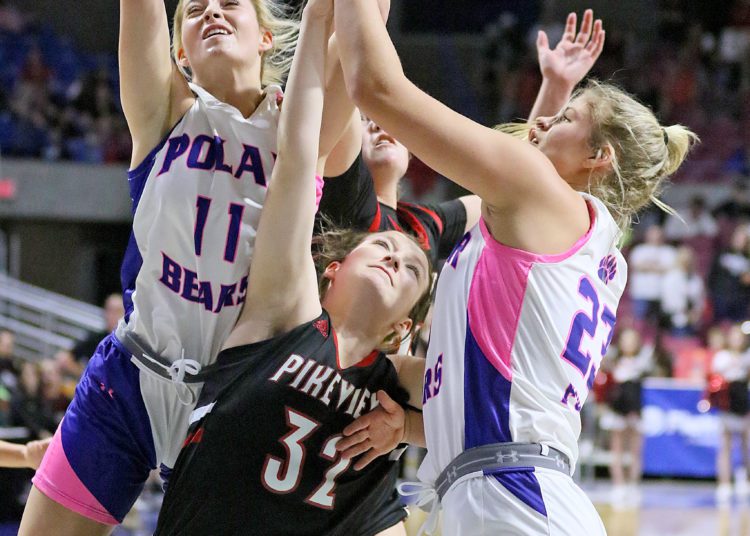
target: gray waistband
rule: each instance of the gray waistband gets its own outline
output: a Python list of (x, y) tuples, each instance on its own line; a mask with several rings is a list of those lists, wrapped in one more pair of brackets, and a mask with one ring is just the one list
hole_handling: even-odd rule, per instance
[(150, 351), (138, 337), (131, 332), (118, 329), (116, 335), (121, 344), (130, 352), (135, 360), (159, 376), (169, 380), (175, 380), (175, 367), (180, 365), (179, 381), (186, 383), (203, 383), (213, 371), (213, 366), (201, 367), (200, 362), (195, 360), (182, 358), (173, 362), (154, 352)]
[(489, 473), (497, 469), (517, 467), (539, 467), (557, 470), (570, 476), (570, 464), (567, 456), (558, 450), (547, 446), (535, 443), (497, 443), (472, 448), (463, 452), (452, 461), (441, 473), (435, 483), (435, 488), (441, 500), (453, 483), (459, 478), (468, 474), (479, 471)]

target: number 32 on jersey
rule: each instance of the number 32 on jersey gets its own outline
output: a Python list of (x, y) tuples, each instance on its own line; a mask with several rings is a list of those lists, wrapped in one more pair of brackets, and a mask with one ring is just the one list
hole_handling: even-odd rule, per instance
[[(566, 344), (560, 356), (578, 371), (585, 380), (585, 385), (587, 392), (592, 388), (598, 367), (611, 341), (616, 320), (615, 313), (606, 306), (602, 306), (594, 285), (589, 277), (583, 277), (579, 282), (578, 293), (586, 305), (576, 312), (572, 320)], [(573, 406), (576, 411), (580, 411), (582, 406), (581, 395), (572, 382), (566, 388), (560, 403)], [(589, 349), (594, 351), (593, 357)]]

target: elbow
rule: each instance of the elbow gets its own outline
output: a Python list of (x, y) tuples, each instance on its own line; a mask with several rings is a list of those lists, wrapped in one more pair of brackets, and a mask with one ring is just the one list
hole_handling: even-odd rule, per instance
[(346, 75), (345, 83), (348, 96), (353, 103), (360, 108), (362, 104), (372, 92), (372, 78), (366, 69), (356, 69)]
[(349, 98), (356, 107), (369, 114), (372, 110), (377, 108), (384, 101), (390, 100), (392, 93), (393, 84), (376, 73), (362, 70), (354, 74), (346, 80), (347, 93)]

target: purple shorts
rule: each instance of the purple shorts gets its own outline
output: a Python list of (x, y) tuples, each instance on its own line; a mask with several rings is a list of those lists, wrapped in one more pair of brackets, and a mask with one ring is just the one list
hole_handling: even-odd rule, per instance
[(137, 499), (150, 472), (157, 464), (150, 422), (140, 391), (139, 369), (130, 362), (131, 355), (111, 333), (101, 341), (89, 363), (76, 389), (74, 398), (57, 430), (39, 469), (32, 481), (43, 494), (72, 511), (101, 523), (114, 525), (120, 523)]

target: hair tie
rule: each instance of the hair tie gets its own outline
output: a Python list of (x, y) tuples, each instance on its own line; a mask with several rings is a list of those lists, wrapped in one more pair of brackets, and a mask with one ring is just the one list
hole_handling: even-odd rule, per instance
[(662, 128), (664, 144), (668, 146), (669, 140), (668, 134), (665, 128)]

